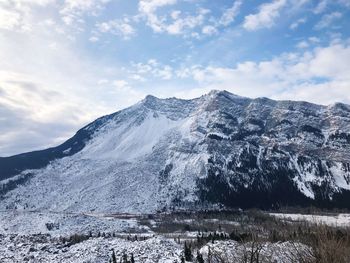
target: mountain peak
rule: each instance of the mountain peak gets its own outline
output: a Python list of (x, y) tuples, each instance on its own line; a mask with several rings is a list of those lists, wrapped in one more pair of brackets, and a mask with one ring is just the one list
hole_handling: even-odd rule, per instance
[(162, 100), (152, 95), (148, 95), (144, 98), (145, 99), (141, 101), (145, 106), (149, 108), (153, 108), (157, 106), (156, 105)]
[(151, 95), (147, 95), (144, 99), (143, 101), (146, 102), (153, 102), (157, 100), (158, 100), (160, 99), (155, 96)]
[[(60, 146), (42, 151), (0, 159), (0, 180), (12, 179), (1, 188), (0, 194), (6, 197), (0, 204), (0, 209), (4, 211), (8, 207), (28, 207), (32, 209), (80, 212), (89, 211), (109, 212), (148, 213), (169, 208), (191, 207), (202, 204), (223, 205), (229, 207), (258, 207), (268, 208), (284, 205), (323, 205), (349, 208), (350, 179), (350, 122), (348, 108), (340, 104), (330, 110), (306, 102), (276, 101), (265, 98), (251, 99), (235, 95), (227, 91), (214, 90), (196, 99), (187, 100), (172, 98), (163, 99), (150, 95), (135, 106), (96, 120)], [(281, 187), (287, 191), (280, 193)], [(14, 188), (16, 184), (23, 186)]]
[(249, 98), (238, 95), (237, 95), (226, 90), (214, 90), (216, 89), (212, 90), (204, 96), (206, 96), (210, 98), (224, 97), (232, 99), (249, 99)]
[[(247, 97), (240, 96), (230, 92), (226, 90), (218, 90), (214, 89), (210, 91), (202, 96), (200, 97), (207, 97), (212, 98), (216, 97), (223, 96), (234, 98), (247, 99)], [(183, 99), (174, 97), (164, 98), (166, 99), (156, 97), (156, 96), (149, 94), (142, 100), (144, 102), (153, 103), (157, 101), (161, 101), (166, 100), (171, 101), (175, 100), (182, 101), (189, 101), (198, 99), (200, 98), (188, 99)]]
[(150, 100), (159, 99), (157, 97), (149, 94), (149, 96), (148, 94), (145, 98), (145, 100)]
[(227, 91), (228, 90), (219, 90), (213, 89), (215, 90), (211, 90), (207, 95), (209, 96), (213, 96), (228, 95), (234, 97), (242, 97), (238, 95), (237, 95)]

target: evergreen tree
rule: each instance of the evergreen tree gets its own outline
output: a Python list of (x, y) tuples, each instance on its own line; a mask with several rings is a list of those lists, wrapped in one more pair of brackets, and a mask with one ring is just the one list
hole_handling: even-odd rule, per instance
[(197, 236), (197, 243), (200, 244), (201, 242), (201, 238), (198, 234)]
[(187, 244), (185, 241), (184, 247), (184, 251), (185, 259), (186, 261), (190, 261), (191, 262), (193, 258), (191, 249), (191, 245), (187, 246)]
[(126, 253), (123, 253), (122, 260), (123, 258), (123, 263), (128, 263), (128, 258)]
[(112, 255), (112, 263), (117, 263), (116, 257), (114, 249), (113, 248)]
[(198, 263), (204, 263), (204, 261), (203, 257), (199, 252), (198, 250), (197, 253), (197, 257), (196, 258)]

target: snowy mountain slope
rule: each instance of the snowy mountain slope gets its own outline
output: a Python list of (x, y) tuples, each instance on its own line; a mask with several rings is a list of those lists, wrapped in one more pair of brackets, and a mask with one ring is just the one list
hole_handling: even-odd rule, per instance
[(30, 154), (0, 159), (0, 168), (3, 199), (0, 205), (0, 209), (19, 208), (59, 211), (131, 212), (152, 212), (166, 208), (199, 207), (216, 204), (244, 207), (267, 207), (283, 205), (308, 205), (349, 207), (350, 189), (350, 106), (338, 103), (330, 106), (315, 105), (306, 102), (276, 101), (264, 98), (252, 99), (237, 96), (224, 91), (215, 91), (194, 100), (162, 99), (149, 96), (134, 106), (97, 120), (85, 127), (63, 145), (39, 153), (47, 159), (36, 164)]

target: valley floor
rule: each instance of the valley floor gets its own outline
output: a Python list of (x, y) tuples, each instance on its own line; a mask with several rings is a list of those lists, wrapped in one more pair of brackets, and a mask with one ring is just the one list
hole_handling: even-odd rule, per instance
[[(106, 214), (80, 213), (62, 213), (38, 211), (23, 211), (10, 210), (0, 212), (0, 262), (6, 263), (19, 262), (46, 263), (50, 262), (91, 263), (110, 262), (115, 254), (116, 262), (132, 262), (131, 257), (137, 262), (162, 262), (166, 263), (183, 262), (205, 262), (218, 263), (241, 262), (264, 262), (268, 263), (317, 262), (325, 263), (332, 262), (350, 262), (350, 218), (350, 214), (330, 215), (306, 215), (274, 213), (270, 214), (257, 211), (219, 211), (166, 213), (153, 215)], [(337, 261), (331, 261), (330, 255), (334, 257)]]
[(327, 215), (307, 214), (300, 214), (280, 213), (270, 213), (271, 216), (274, 216), (282, 219), (283, 220), (293, 222), (301, 222), (306, 221), (312, 223), (323, 224), (336, 227), (338, 226), (341, 227), (349, 227), (350, 225), (350, 214), (344, 214), (346, 213), (338, 214)]

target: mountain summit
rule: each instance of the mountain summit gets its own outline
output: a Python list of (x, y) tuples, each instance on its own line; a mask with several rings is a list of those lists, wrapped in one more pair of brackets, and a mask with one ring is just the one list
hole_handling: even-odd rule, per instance
[(213, 91), (208, 94), (192, 100), (183, 100), (174, 98), (162, 99), (151, 96), (128, 108), (100, 118), (78, 131), (75, 135), (60, 146), (41, 151), (27, 153), (0, 159), (0, 193), (2, 197), (0, 209), (24, 208), (57, 211), (137, 212), (146, 213), (167, 209), (214, 207), (218, 205), (229, 207), (253, 207), (268, 208), (289, 205), (314, 205), (322, 207), (350, 207), (350, 106), (340, 103), (329, 106), (317, 105), (305, 102), (277, 101), (265, 98), (250, 99), (232, 94), (226, 91)]

